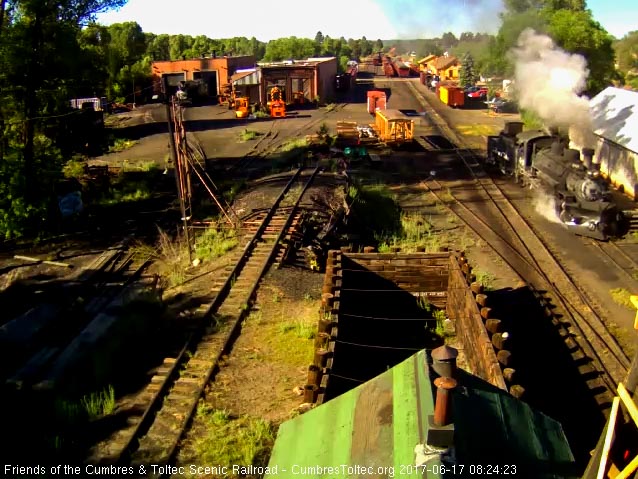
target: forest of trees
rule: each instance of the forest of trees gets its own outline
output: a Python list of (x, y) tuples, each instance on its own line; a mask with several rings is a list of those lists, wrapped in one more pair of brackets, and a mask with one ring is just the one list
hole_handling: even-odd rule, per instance
[(211, 39), (205, 36), (159, 35), (143, 31), (135, 21), (104, 26), (94, 22), (96, 14), (122, 6), (127, 0), (0, 0), (0, 205), (0, 237), (9, 238), (40, 231), (49, 219), (56, 217), (55, 187), (61, 176), (62, 167), (75, 152), (68, 142), (68, 119), (78, 113), (69, 109), (68, 100), (75, 97), (106, 96), (110, 101), (132, 102), (134, 90), (140, 99), (149, 91), (151, 61), (198, 57), (212, 53), (255, 56), (257, 60), (271, 61), (312, 56), (336, 56), (342, 69), (348, 60), (395, 47), (398, 54), (415, 51), (418, 55), (450, 53), (472, 60), (475, 74), (508, 75), (513, 71), (507, 54), (523, 29), (530, 26), (553, 37), (557, 44), (570, 51), (583, 54), (588, 60), (591, 72), (589, 90), (594, 94), (612, 81), (638, 83), (638, 31), (616, 41), (595, 21), (583, 0), (505, 0), (505, 10), (501, 15), (502, 25), (496, 35), (465, 32), (457, 38), (451, 31), (435, 39), (384, 41), (380, 40), (333, 38), (318, 32), (313, 39), (291, 37), (262, 42), (254, 38)]

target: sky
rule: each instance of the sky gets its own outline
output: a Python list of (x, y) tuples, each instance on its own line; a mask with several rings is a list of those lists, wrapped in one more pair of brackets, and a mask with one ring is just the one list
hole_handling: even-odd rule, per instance
[[(317, 31), (335, 38), (360, 38), (364, 36), (369, 40), (434, 38), (449, 30), (457, 35), (465, 31), (495, 33), (499, 26), (498, 12), (502, 9), (502, 0), (379, 0), (313, 0), (306, 2), (298, 0), (279, 0), (273, 3), (260, 0), (242, 0), (234, 8), (222, 7), (216, 0), (131, 0), (119, 10), (98, 15), (98, 22), (108, 25), (116, 22), (136, 21), (146, 33), (204, 35), (211, 38), (254, 37), (262, 41), (291, 36), (314, 38)], [(597, 21), (610, 33), (619, 38), (631, 30), (638, 30), (638, 2), (634, 0), (588, 0), (588, 5)]]

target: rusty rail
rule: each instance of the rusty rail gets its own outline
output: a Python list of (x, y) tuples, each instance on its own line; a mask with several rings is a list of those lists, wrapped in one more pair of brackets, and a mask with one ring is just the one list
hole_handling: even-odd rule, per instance
[[(203, 307), (201, 326), (194, 331), (176, 358), (167, 358), (147, 389), (140, 397), (140, 402), (149, 397), (143, 415), (125, 433), (119, 442), (109, 445), (111, 451), (98, 462), (139, 465), (168, 464), (176, 458), (179, 442), (189, 428), (199, 400), (203, 395), (206, 387), (216, 374), (221, 357), (229, 352), (240, 330), (241, 322), (248, 311), (259, 282), (276, 256), (280, 243), (290, 227), (301, 199), (319, 171), (319, 167), (314, 169), (292, 207), (281, 208), (281, 202), (294, 184), (300, 181), (303, 168), (299, 168), (293, 175), (246, 246), (209, 307)], [(279, 230), (277, 235), (265, 234), (276, 223)]]

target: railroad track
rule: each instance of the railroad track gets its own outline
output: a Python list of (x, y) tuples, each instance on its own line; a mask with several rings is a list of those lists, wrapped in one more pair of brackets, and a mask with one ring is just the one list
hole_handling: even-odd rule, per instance
[[(129, 248), (124, 241), (106, 250), (92, 262), (66, 278), (67, 286), (76, 299), (68, 303), (52, 304), (44, 304), (31, 310), (6, 324), (2, 331), (3, 344), (7, 345), (3, 352), (11, 355), (11, 360), (2, 361), (3, 367), (8, 368), (4, 372), (5, 386), (14, 389), (26, 389), (44, 381), (47, 385), (56, 381), (64, 374), (64, 366), (74, 358), (66, 357), (65, 350), (94, 318), (103, 311), (132, 284), (140, 279), (143, 272), (150, 264), (150, 258), (139, 259)], [(16, 340), (19, 336), (23, 343), (18, 351), (12, 353), (10, 344), (20, 344)]]
[[(452, 150), (471, 173), (473, 179), (457, 189), (475, 188), (474, 197), (466, 202), (453, 196), (456, 201), (447, 206), (480, 237), (494, 248), (496, 253), (535, 291), (547, 291), (553, 304), (563, 313), (566, 320), (553, 319), (554, 325), (562, 329), (562, 334), (573, 357), (581, 363), (579, 369), (591, 390), (597, 392), (602, 384), (606, 391), (614, 391), (618, 383), (624, 379), (629, 365), (629, 360), (586, 295), (573, 280), (533, 227), (527, 222), (501, 189), (483, 170), (476, 156), (467, 149)], [(444, 201), (436, 191), (442, 187), (436, 180), (424, 182), (440, 201)], [(608, 403), (608, 395), (599, 393), (597, 398), (600, 404)], [(590, 358), (593, 364), (581, 361), (585, 358)], [(494, 211), (499, 225), (494, 223)]]
[[(284, 145), (294, 135), (283, 138), (279, 137), (280, 130), (274, 127), (282, 124), (280, 120), (273, 120), (270, 131), (260, 139), (253, 149), (253, 151), (240, 160), (233, 169), (238, 170), (249, 167), (257, 161), (276, 151), (276, 149)], [(313, 118), (296, 128), (297, 133), (302, 133), (310, 131), (316, 126), (325, 121), (325, 113), (317, 117)], [(341, 111), (346, 105), (342, 103), (336, 106), (332, 111), (335, 112)], [(268, 139), (265, 145), (260, 148), (261, 142)]]
[[(486, 197), (499, 210), (500, 222), (507, 225), (508, 235), (494, 231), (493, 224), (488, 224), (474, 211), (467, 213), (475, 219), (465, 223), (479, 235), (485, 234), (498, 244), (504, 248), (494, 249), (522, 279), (527, 282), (541, 299), (540, 291), (545, 290), (552, 296), (553, 302), (564, 314), (567, 321), (554, 319), (554, 324), (562, 329), (565, 342), (574, 359), (578, 359), (585, 374), (593, 367), (600, 377), (587, 381), (595, 392), (597, 382), (602, 381), (608, 391), (615, 393), (618, 383), (624, 380), (630, 361), (593, 305), (587, 294), (573, 280), (538, 232), (527, 222), (501, 189), (484, 171), (477, 155), (467, 148), (459, 149), (464, 143), (435, 112), (430, 115), (433, 125), (442, 135), (445, 140), (438, 148), (447, 149), (451, 145), (457, 148), (449, 150), (457, 155), (471, 174), (473, 185), (484, 192)], [(429, 106), (411, 83), (407, 82), (415, 97), (424, 107)], [(427, 149), (434, 145), (417, 139)], [(583, 364), (588, 357), (592, 364)], [(508, 258), (504, 251), (512, 252)], [(599, 401), (607, 402), (601, 395)], [(460, 208), (469, 208), (464, 204)]]
[(635, 288), (638, 288), (638, 262), (631, 256), (626, 253), (622, 248), (612, 241), (601, 242), (597, 241), (588, 241), (587, 244), (591, 244), (610, 260), (613, 265), (624, 275)]
[[(248, 311), (260, 280), (278, 255), (281, 243), (297, 217), (297, 208), (304, 194), (318, 173), (320, 168), (313, 169), (309, 175), (303, 176), (301, 167), (294, 174), (270, 209), (263, 217), (223, 284), (217, 285), (219, 289), (212, 304), (200, 308), (201, 318), (200, 325), (196, 326), (184, 346), (175, 356), (167, 357), (157, 370), (150, 383), (138, 398), (138, 407), (143, 407), (144, 412), (129, 424), (108, 447), (90, 459), (92, 463), (131, 465), (138, 471), (140, 466), (169, 464), (175, 459), (179, 444), (188, 428), (196, 410), (197, 405), (208, 384), (213, 381), (223, 355), (230, 353), (233, 344), (240, 331), (241, 322)], [(301, 191), (292, 188), (296, 183), (302, 186)]]

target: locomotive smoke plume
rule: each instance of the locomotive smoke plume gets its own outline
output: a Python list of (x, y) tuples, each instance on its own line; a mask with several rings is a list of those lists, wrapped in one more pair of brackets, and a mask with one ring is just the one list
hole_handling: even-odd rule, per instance
[(578, 148), (595, 147), (595, 140), (592, 131), (588, 97), (578, 96), (585, 88), (589, 72), (585, 58), (580, 55), (568, 53), (556, 46), (551, 38), (537, 33), (531, 29), (526, 29), (520, 34), (517, 47), (512, 51), (515, 61), (515, 82), (520, 107), (534, 112), (548, 128), (555, 127), (569, 128), (570, 139)]
[(534, 197), (533, 203), (535, 211), (549, 221), (555, 223), (561, 223), (560, 219), (556, 213), (556, 197), (547, 194), (539, 193)]

